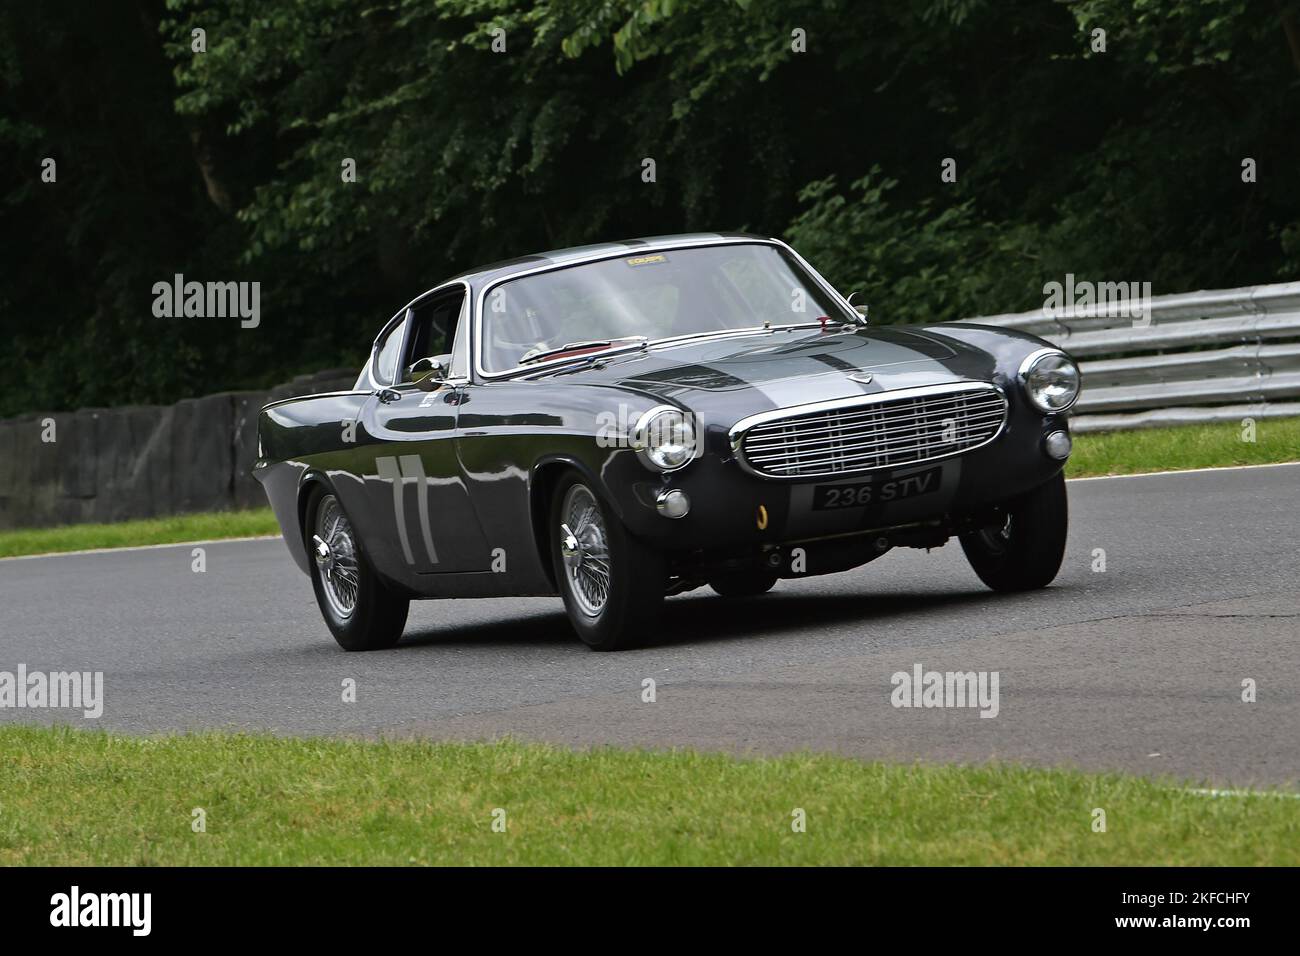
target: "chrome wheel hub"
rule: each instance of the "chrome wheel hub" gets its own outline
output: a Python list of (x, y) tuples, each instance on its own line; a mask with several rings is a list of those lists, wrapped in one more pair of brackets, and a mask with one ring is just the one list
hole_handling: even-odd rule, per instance
[(318, 535), (313, 535), (313, 541), (314, 555), (316, 563), (319, 568), (324, 569), (332, 565), (333, 559), (332, 552), (328, 544)]
[(581, 552), (580, 543), (567, 524), (561, 524), (561, 548), (566, 561), (573, 560), (579, 564), (581, 560)]
[(565, 496), (561, 510), (559, 537), (565, 577), (568, 593), (583, 613), (592, 617), (599, 616), (608, 600), (611, 572), (607, 530), (600, 509), (591, 491), (583, 485), (578, 484), (571, 487)]
[(312, 541), (313, 555), (326, 599), (334, 613), (341, 618), (348, 618), (355, 610), (359, 588), (359, 567), (353, 531), (334, 495), (325, 495), (317, 509), (316, 526)]

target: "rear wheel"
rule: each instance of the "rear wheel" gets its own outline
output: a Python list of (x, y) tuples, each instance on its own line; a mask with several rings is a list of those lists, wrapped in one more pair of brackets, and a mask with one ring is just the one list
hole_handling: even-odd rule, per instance
[(725, 597), (747, 597), (760, 595), (770, 591), (779, 578), (777, 572), (766, 570), (731, 571), (714, 577), (709, 582), (711, 588), (719, 595)]
[(664, 596), (666, 581), (665, 562), (661, 553), (632, 536), (580, 476), (573, 474), (560, 481), (553, 494), (551, 512), (551, 541), (553, 566), (571, 624), (581, 639), (594, 650), (613, 651), (635, 646), (652, 634)]
[(1065, 480), (1063, 472), (1010, 504), (1001, 522), (961, 536), (961, 545), (972, 567), (983, 582), (995, 591), (1021, 591), (1045, 587), (1054, 579), (1062, 563), (1068, 528), (1068, 510)]
[(337, 497), (325, 488), (319, 486), (311, 492), (306, 511), (306, 542), (311, 564), (311, 575), (318, 605), (327, 625), (339, 645), (349, 651), (375, 650), (393, 646), (401, 636), (409, 609), (409, 598), (395, 593), (378, 578), (361, 548), (360, 542)]

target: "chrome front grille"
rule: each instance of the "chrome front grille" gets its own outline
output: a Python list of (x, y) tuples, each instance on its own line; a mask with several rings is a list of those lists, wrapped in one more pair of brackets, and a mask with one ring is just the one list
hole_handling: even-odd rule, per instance
[(1007, 416), (1007, 403), (1001, 392), (989, 384), (956, 383), (895, 390), (862, 397), (771, 411), (741, 421), (732, 430), (732, 444), (745, 468), (762, 477), (791, 479), (841, 475), (924, 462), (965, 452), (991, 442), (1001, 431)]

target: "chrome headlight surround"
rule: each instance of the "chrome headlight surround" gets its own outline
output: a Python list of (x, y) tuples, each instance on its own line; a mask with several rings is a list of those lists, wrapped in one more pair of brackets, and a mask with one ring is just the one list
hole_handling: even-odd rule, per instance
[(1018, 376), (1026, 396), (1034, 407), (1045, 414), (1053, 414), (1065, 412), (1075, 404), (1081, 389), (1081, 377), (1077, 364), (1060, 349), (1044, 348), (1035, 351), (1025, 358), (1019, 369)]
[(641, 415), (633, 430), (632, 445), (643, 464), (651, 470), (662, 472), (672, 472), (684, 467), (698, 455), (698, 435), (692, 415), (674, 406), (662, 405), (653, 408)]

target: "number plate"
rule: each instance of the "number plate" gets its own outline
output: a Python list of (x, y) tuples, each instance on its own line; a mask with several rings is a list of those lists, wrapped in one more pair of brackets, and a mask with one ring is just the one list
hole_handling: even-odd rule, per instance
[(869, 479), (858, 482), (814, 486), (813, 510), (836, 510), (859, 507), (902, 500), (937, 491), (940, 487), (942, 466), (938, 466), (906, 476), (880, 479)]

